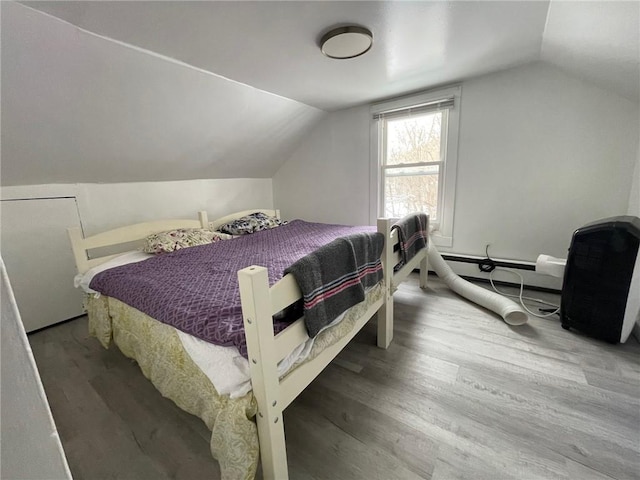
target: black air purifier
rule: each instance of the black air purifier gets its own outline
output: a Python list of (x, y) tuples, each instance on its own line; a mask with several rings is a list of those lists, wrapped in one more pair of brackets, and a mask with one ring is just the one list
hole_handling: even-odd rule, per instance
[(562, 327), (566, 329), (573, 328), (591, 336), (613, 343), (626, 341), (638, 317), (640, 306), (640, 262), (639, 257), (640, 235), (640, 218), (629, 216), (619, 216), (593, 222), (575, 231), (571, 243), (564, 274), (560, 313)]

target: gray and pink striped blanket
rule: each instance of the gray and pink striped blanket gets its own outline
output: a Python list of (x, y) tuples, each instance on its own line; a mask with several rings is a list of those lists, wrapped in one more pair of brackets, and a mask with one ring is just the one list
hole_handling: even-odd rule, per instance
[(427, 246), (429, 237), (428, 230), (429, 217), (424, 213), (415, 213), (404, 217), (392, 225), (391, 229), (398, 232), (401, 261), (394, 269), (399, 270), (402, 266), (411, 260), (419, 251)]
[[(121, 301), (160, 321), (211, 343), (226, 346), (235, 345), (246, 358), (247, 353), (237, 275), (237, 271), (252, 265), (259, 265), (268, 268), (270, 286), (281, 279), (285, 270), (300, 259), (337, 238), (363, 232), (375, 232), (375, 227), (320, 224), (295, 220), (286, 225), (233, 239), (159, 255), (144, 261), (110, 269), (96, 275), (91, 282), (90, 288)], [(274, 319), (274, 333), (282, 331), (290, 322)]]
[(298, 284), (303, 295), (303, 307), (305, 323), (310, 337), (314, 337), (342, 313), (352, 306), (364, 300), (366, 290), (383, 279), (383, 271), (380, 257), (384, 246), (384, 234), (376, 233), (359, 233), (339, 238), (300, 259), (287, 269), (285, 273), (292, 273)]

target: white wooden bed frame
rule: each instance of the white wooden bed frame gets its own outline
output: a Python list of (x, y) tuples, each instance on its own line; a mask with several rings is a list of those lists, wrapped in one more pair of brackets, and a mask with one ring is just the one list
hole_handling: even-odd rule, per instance
[[(378, 219), (377, 230), (385, 235), (385, 245), (381, 258), (384, 271), (384, 296), (369, 307), (363, 316), (358, 319), (352, 331), (333, 345), (324, 350), (314, 359), (298, 367), (280, 380), (277, 371), (277, 363), (308, 337), (303, 318), (298, 320), (274, 337), (272, 315), (301, 298), (301, 292), (292, 275), (287, 275), (269, 288), (267, 268), (259, 266), (251, 266), (239, 271), (238, 276), (253, 392), (258, 405), (257, 423), (263, 474), (265, 479), (288, 479), (288, 473), (283, 418), (283, 411), (337, 355), (373, 316), (378, 313), (377, 346), (387, 349), (393, 337), (393, 293), (397, 287), (415, 268), (420, 267), (420, 287), (426, 287), (428, 268), (426, 247), (394, 275), (393, 268), (400, 260), (399, 252), (394, 252), (394, 247), (398, 242), (396, 230), (391, 231), (392, 220), (388, 219)], [(279, 217), (279, 210), (255, 209), (235, 213), (213, 221), (209, 224), (206, 212), (199, 212), (199, 220), (167, 220), (142, 223), (120, 228), (84, 238), (79, 227), (68, 229), (78, 271), (82, 273), (116, 256), (112, 255), (89, 259), (89, 250), (142, 240), (150, 234), (177, 228), (216, 228), (223, 224), (256, 211)]]
[(71, 244), (78, 273), (85, 273), (90, 269), (123, 254), (119, 253), (91, 258), (90, 250), (138, 242), (142, 245), (142, 241), (150, 234), (182, 228), (202, 228), (209, 229), (207, 212), (199, 212), (198, 219), (171, 219), (140, 223), (122, 227), (107, 231), (85, 238), (80, 226), (67, 229)]

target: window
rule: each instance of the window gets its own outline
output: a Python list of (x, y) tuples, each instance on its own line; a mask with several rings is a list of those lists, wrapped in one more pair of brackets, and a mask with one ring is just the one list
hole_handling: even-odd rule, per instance
[(372, 144), (375, 179), (372, 174), (372, 198), (375, 203), (375, 216), (397, 218), (412, 212), (420, 211), (428, 213), (433, 230), (432, 237), (437, 245), (452, 246), (453, 209), (457, 152), (458, 115), (460, 86), (436, 92), (417, 95), (372, 106), (373, 119)]

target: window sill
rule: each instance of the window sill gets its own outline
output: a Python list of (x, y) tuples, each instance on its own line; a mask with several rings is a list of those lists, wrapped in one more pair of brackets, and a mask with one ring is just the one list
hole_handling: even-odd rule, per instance
[(434, 231), (430, 233), (430, 237), (436, 247), (452, 247), (453, 243), (453, 238), (450, 236), (446, 236), (438, 231)]

